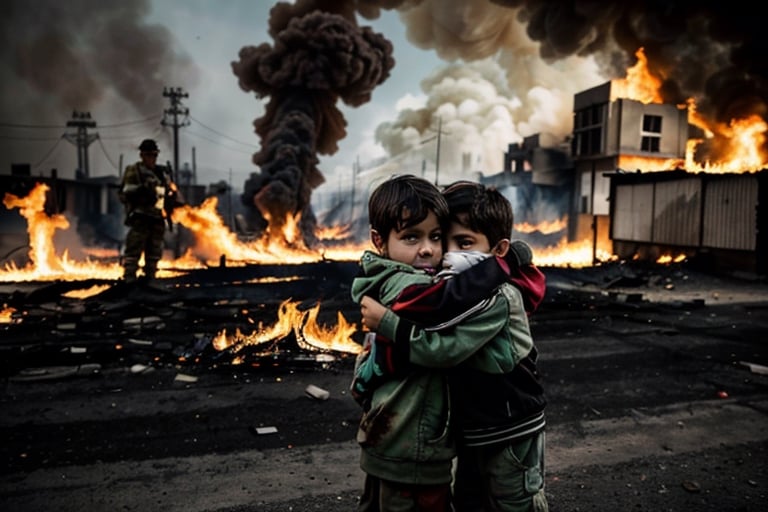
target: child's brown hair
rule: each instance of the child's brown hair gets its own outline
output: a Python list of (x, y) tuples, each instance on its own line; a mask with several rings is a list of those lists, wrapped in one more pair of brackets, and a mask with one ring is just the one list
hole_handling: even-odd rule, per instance
[(440, 224), (444, 229), (447, 223), (449, 211), (446, 200), (437, 187), (425, 179), (412, 175), (397, 175), (382, 183), (374, 190), (369, 199), (368, 210), (370, 226), (385, 240), (392, 230), (400, 231), (423, 221), (431, 210), (436, 215)]
[(506, 197), (494, 187), (487, 187), (479, 183), (467, 181), (458, 181), (445, 188), (443, 193), (449, 208), (449, 215), (451, 222), (456, 222), (475, 232), (484, 234), (493, 248), (501, 240), (511, 238), (514, 222), (512, 205)]

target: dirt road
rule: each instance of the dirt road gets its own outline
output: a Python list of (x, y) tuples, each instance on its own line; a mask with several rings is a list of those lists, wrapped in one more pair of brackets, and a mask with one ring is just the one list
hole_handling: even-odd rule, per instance
[[(346, 392), (351, 373), (351, 359), (303, 369), (198, 372), (184, 367), (152, 367), (140, 372), (127, 366), (111, 365), (48, 378), (31, 372), (6, 379), (0, 400), (3, 470), (0, 479), (0, 509), (11, 511), (112, 511), (119, 510), (207, 512), (353, 511), (362, 480), (354, 437), (359, 410)], [(720, 300), (730, 292), (724, 286), (715, 300), (712, 287), (703, 288), (704, 301), (684, 295), (647, 299), (646, 288), (601, 290), (553, 273), (547, 299), (531, 323), (541, 356), (540, 367), (549, 399), (547, 441), (547, 490), (552, 511), (618, 510), (649, 511), (763, 511), (768, 505), (768, 377), (768, 285), (752, 282), (748, 300)], [(317, 400), (304, 394), (310, 383), (330, 392), (328, 400)]]

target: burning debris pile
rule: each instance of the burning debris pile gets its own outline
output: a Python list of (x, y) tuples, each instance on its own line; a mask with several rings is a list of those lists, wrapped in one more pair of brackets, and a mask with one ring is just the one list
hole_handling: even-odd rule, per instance
[(93, 365), (181, 365), (193, 373), (195, 369), (214, 370), (237, 366), (244, 369), (265, 368), (325, 368), (342, 363), (360, 348), (356, 326), (347, 320), (355, 315), (356, 309), (349, 298), (348, 284), (357, 270), (357, 264), (350, 262), (322, 262), (299, 265), (263, 265), (190, 271), (181, 276), (160, 280), (154, 285), (135, 285), (96, 279), (75, 282), (33, 283), (15, 284), (12, 291), (0, 291), (0, 329), (2, 336), (0, 347), (3, 376), (15, 375), (27, 368)]
[(151, 285), (130, 285), (118, 280), (122, 270), (118, 260), (73, 261), (53, 245), (54, 231), (70, 227), (63, 215), (45, 213), (47, 186), (39, 183), (25, 198), (7, 194), (3, 202), (8, 209), (17, 209), (27, 221), (29, 240), (28, 264), (21, 267), (8, 264), (0, 270), (0, 324), (3, 371), (7, 376), (31, 365), (71, 365), (138, 362), (144, 364), (190, 364), (210, 368), (234, 365), (247, 367), (312, 365), (329, 366), (360, 350), (357, 327), (347, 319), (359, 314), (350, 299), (348, 286), (358, 269), (357, 258), (362, 249), (349, 247), (320, 252), (282, 246), (262, 239), (242, 242), (224, 226), (212, 203), (178, 209), (173, 217), (197, 240), (182, 259), (161, 261), (160, 279)]

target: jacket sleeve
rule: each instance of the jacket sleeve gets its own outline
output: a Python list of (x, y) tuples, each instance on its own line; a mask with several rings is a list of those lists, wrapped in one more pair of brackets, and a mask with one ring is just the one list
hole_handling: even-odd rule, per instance
[(391, 305), (391, 309), (402, 317), (422, 324), (425, 317), (429, 319), (429, 325), (440, 324), (458, 316), (481, 301), (491, 296), (499, 285), (509, 282), (518, 288), (523, 296), (526, 313), (530, 315), (536, 310), (543, 300), (546, 290), (546, 277), (536, 265), (530, 264), (519, 266), (511, 265), (502, 258), (497, 257), (485, 259), (464, 271), (428, 284), (416, 284), (404, 288)]
[(456, 317), (481, 301), (491, 296), (497, 287), (509, 279), (509, 267), (499, 258), (487, 258), (464, 271), (428, 284), (416, 284), (404, 288), (391, 305), (391, 309), (403, 318), (422, 323), (427, 319), (429, 325), (439, 324)]
[(506, 328), (508, 317), (508, 305), (504, 297), (499, 294), (491, 298), (486, 306), (462, 321), (457, 323), (446, 329), (432, 330), (421, 327), (414, 322), (402, 317), (390, 310), (385, 313), (377, 329), (377, 333), (395, 342), (395, 345), (407, 346), (409, 351), (409, 361), (417, 365), (436, 368), (449, 368), (455, 366), (469, 358), (502, 330)]

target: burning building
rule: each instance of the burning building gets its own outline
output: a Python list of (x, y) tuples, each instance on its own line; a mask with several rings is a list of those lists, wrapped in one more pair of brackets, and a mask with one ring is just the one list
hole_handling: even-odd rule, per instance
[[(535, 211), (542, 203), (558, 205), (554, 214), (568, 220), (560, 225), (569, 242), (590, 240), (594, 262), (605, 259), (605, 255), (622, 259), (648, 259), (698, 257), (709, 264), (735, 265), (747, 272), (766, 273), (766, 235), (758, 228), (766, 223), (766, 193), (763, 149), (765, 140), (766, 123), (756, 115), (733, 120), (727, 125), (708, 122), (698, 115), (694, 100), (678, 104), (665, 103), (659, 91), (661, 84), (648, 71), (645, 56), (641, 48), (637, 53), (638, 61), (628, 72), (626, 79), (616, 79), (574, 94), (574, 132), (563, 141), (550, 141), (544, 146), (539, 135), (526, 137), (523, 142), (510, 144), (502, 173), (479, 178), (485, 183), (512, 188), (519, 219), (536, 218)], [(542, 236), (532, 238), (523, 233), (533, 244), (553, 242)]]

